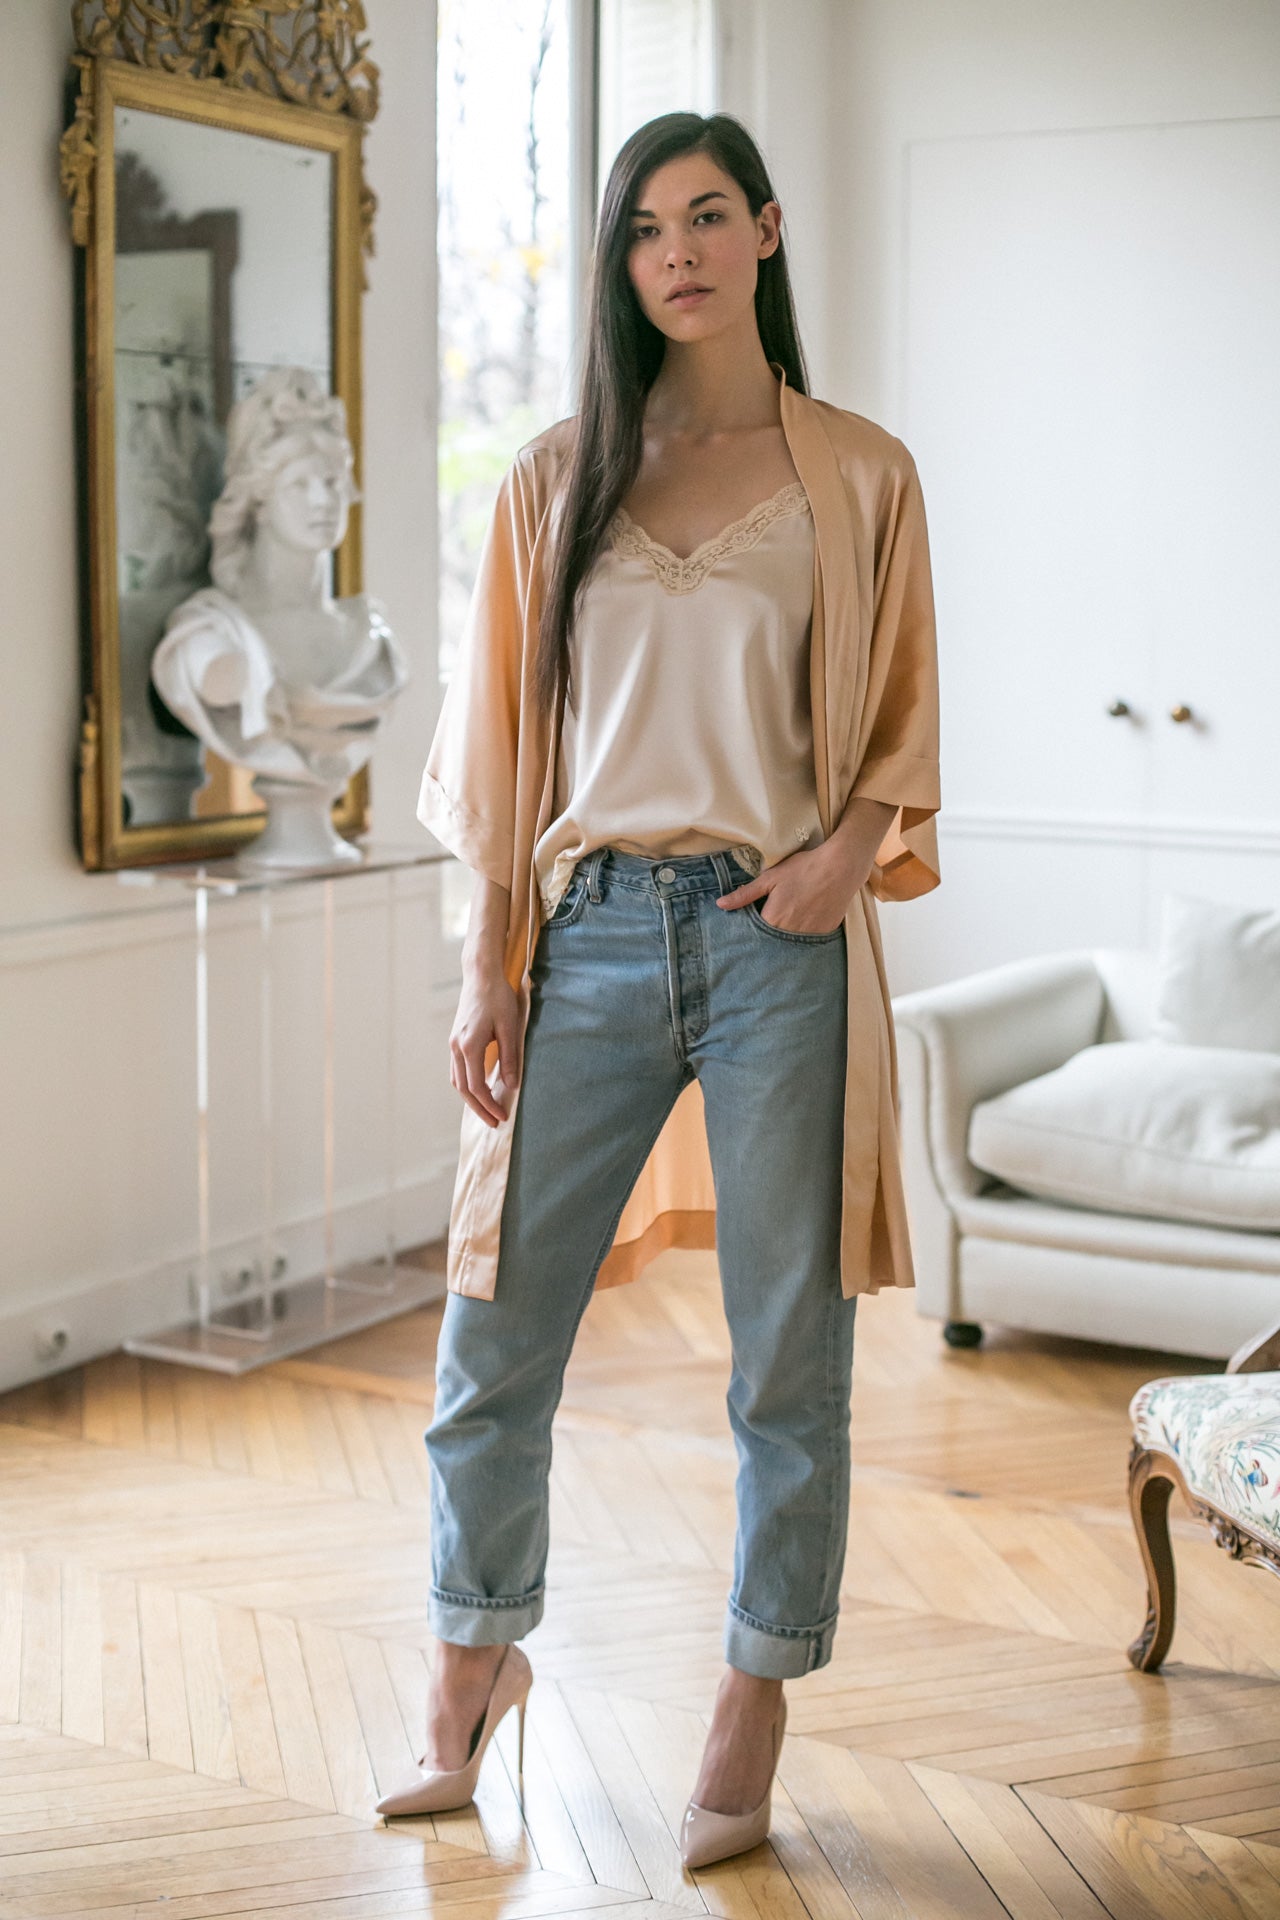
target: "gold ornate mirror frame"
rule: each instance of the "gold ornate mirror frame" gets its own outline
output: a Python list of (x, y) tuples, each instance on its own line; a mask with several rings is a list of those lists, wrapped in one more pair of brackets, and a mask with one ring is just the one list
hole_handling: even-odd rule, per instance
[[(360, 314), (364, 255), (371, 254), (374, 197), (362, 178), (362, 130), (377, 111), (378, 71), (368, 56), (359, 0), (72, 0), (74, 113), (60, 143), (60, 175), (80, 260), (79, 300), (83, 441), (81, 500), (86, 642), (84, 707), (78, 770), (80, 852), (87, 869), (110, 869), (231, 855), (261, 829), (263, 815), (237, 815), (126, 826), (121, 777), (120, 635), (117, 560), (114, 280), (116, 251), (115, 108), (123, 106), (310, 148), (331, 156), (330, 327), (333, 389), (345, 405), (358, 487), (362, 472)], [(358, 500), (334, 559), (334, 593), (346, 597), (361, 588), (361, 526)], [(368, 826), (368, 774), (360, 771), (333, 812), (338, 829), (349, 834)]]

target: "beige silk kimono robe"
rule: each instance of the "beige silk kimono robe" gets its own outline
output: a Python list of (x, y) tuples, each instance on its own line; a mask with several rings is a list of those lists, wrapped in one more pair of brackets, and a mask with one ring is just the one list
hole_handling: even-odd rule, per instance
[[(796, 392), (776, 362), (784, 436), (812, 509), (816, 537), (810, 680), (819, 814), (829, 837), (851, 795), (865, 795), (898, 806), (869, 877), (845, 912), (848, 1007), (841, 1268), (844, 1296), (914, 1283), (898, 1139), (896, 1048), (875, 901), (911, 899), (940, 883), (934, 814), (939, 809), (938, 698), (933, 599), (924, 504), (913, 458), (902, 442), (866, 418)], [(483, 549), (464, 636), (426, 762), (418, 818), (463, 862), (512, 894), (503, 968), (529, 1020), (531, 963), (542, 918), (533, 851), (551, 816), (560, 718), (538, 714), (532, 696), (532, 674), (553, 494), (572, 441), (573, 421), (560, 421), (522, 448), (504, 477)], [(715, 1202), (700, 1085), (694, 1080), (679, 1096), (624, 1209), (595, 1285), (625, 1283), (668, 1246), (715, 1248)], [(491, 1299), (496, 1288), (501, 1220), (519, 1087), (504, 1122), (491, 1128), (465, 1104), (449, 1231), (447, 1289)], [(496, 1042), (485, 1063), (490, 1086), (497, 1087)]]

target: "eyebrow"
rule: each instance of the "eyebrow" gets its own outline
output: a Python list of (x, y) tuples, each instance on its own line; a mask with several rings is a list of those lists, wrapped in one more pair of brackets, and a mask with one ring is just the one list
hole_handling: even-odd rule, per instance
[[(726, 193), (720, 190), (710, 190), (691, 199), (688, 204), (690, 210), (713, 198), (729, 199)], [(652, 219), (656, 217), (651, 210), (643, 208), (633, 208), (628, 217), (633, 219), (643, 217)]]

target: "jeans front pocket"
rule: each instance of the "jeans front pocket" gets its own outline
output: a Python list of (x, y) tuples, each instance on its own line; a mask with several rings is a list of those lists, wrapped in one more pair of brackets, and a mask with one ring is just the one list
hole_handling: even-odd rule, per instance
[(586, 865), (579, 865), (574, 872), (552, 915), (543, 922), (545, 930), (553, 930), (572, 924), (581, 916), (588, 895)]
[(763, 901), (753, 900), (746, 904), (747, 913), (752, 923), (768, 936), (777, 940), (804, 945), (825, 945), (840, 939), (844, 931), (843, 922), (833, 930), (823, 933), (804, 933), (775, 926), (763, 917)]

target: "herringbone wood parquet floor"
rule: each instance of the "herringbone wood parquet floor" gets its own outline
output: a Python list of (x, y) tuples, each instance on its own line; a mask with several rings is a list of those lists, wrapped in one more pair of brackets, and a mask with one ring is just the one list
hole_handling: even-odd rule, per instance
[(712, 1255), (671, 1253), (587, 1310), (556, 1430), (548, 1613), (525, 1645), (534, 1666), (522, 1801), (514, 1773), (514, 1718), (503, 1727), (471, 1809), (384, 1829), (369, 1810), (378, 1791), (412, 1763), (428, 1683), (426, 1451), (437, 1307), (237, 1382), (117, 1356), (0, 1399), (0, 1915), (9, 1920), (62, 1916), (342, 1920), (433, 1914), (463, 1920), (608, 1911), (611, 1920), (695, 1914), (817, 1920), (1104, 1920), (1280, 1919), (1280, 1583), (1229, 1562), (1193, 1522), (1176, 1520), (1181, 1612), (1173, 1657), (1159, 1677), (1135, 1674), (1123, 1651), (1140, 1624), (1144, 1595), (1124, 1497), (1128, 1395), (1153, 1373), (1204, 1370), (1189, 1362), (993, 1331), (983, 1351), (950, 1353), (905, 1293), (859, 1304), (854, 1404), (854, 1488), (841, 1624), (831, 1665), (794, 1683), (770, 1844), (703, 1873), (683, 1875), (674, 1834), (694, 1779), (720, 1664), (720, 1624), (732, 1557), (734, 1457), (723, 1404), (729, 1354)]

